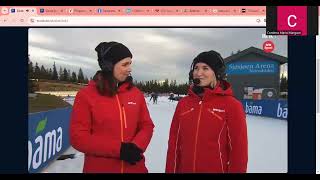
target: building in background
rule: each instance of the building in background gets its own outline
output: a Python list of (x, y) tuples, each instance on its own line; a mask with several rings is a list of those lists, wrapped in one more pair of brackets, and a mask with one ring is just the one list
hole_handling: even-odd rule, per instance
[(234, 94), (239, 100), (246, 99), (262, 100), (263, 99), (278, 99), (280, 94), (280, 66), (287, 63), (287, 58), (283, 56), (272, 53), (267, 53), (260, 49), (254, 47), (250, 47), (244, 50), (225, 58), (227, 79), (232, 85)]

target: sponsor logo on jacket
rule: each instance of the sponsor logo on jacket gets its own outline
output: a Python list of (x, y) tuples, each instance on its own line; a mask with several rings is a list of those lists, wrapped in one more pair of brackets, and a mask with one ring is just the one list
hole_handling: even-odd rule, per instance
[(225, 112), (225, 110), (223, 109), (212, 108), (212, 111), (219, 112)]

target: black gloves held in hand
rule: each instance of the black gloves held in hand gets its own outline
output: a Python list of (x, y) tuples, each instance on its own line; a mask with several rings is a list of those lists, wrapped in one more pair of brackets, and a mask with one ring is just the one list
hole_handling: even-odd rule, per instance
[(125, 161), (131, 164), (132, 165), (134, 165), (143, 158), (142, 154), (140, 153), (144, 152), (133, 143), (123, 143), (122, 141), (120, 151), (120, 159)]

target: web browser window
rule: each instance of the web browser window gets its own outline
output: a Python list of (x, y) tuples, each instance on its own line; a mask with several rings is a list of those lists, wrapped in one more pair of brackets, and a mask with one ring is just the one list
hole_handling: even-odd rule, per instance
[[(174, 156), (175, 172), (232, 172), (233, 166), (240, 166), (233, 171), (244, 171), (250, 173), (287, 173), (288, 166), (288, 37), (266, 35), (266, 6), (135, 6), (131, 7), (123, 6), (106, 7), (96, 6), (58, 6), (28, 7), (2, 6), (0, 14), (0, 28), (17, 28), (26, 29), (28, 36), (27, 51), (24, 62), (28, 62), (28, 173), (78, 173), (94, 171), (113, 172), (133, 172), (135, 167), (145, 167), (149, 173), (165, 173), (173, 162), (170, 158)], [(131, 77), (133, 85), (143, 94), (143, 101), (136, 101), (138, 95), (127, 96), (118, 91), (118, 96), (109, 98), (99, 95), (98, 91), (87, 96), (89, 118), (79, 123), (86, 115), (76, 114), (82, 100), (77, 100), (81, 94), (89, 89), (98, 89), (97, 79), (107, 60), (111, 62), (112, 75), (119, 83), (117, 87), (121, 89), (121, 79)], [(120, 157), (120, 147), (111, 143), (114, 142), (134, 142), (141, 148), (141, 141), (146, 144), (141, 160), (132, 165)], [(130, 68), (130, 73), (124, 70), (125, 66), (115, 69), (120, 57), (125, 58), (130, 57), (124, 49), (106, 58), (114, 46), (99, 58), (99, 53), (96, 49), (101, 42), (118, 42), (128, 48), (133, 57), (126, 63)], [(135, 139), (143, 129), (139, 103), (146, 104), (147, 115), (154, 125), (152, 137), (140, 135), (139, 141)], [(222, 62), (212, 58), (198, 58), (199, 62), (192, 64), (202, 52), (219, 52)], [(239, 114), (230, 120), (226, 117), (232, 116), (227, 108), (233, 109), (232, 102), (239, 102)], [(173, 120), (181, 122), (178, 135), (174, 135)], [(204, 94), (196, 94), (193, 88), (198, 86), (204, 90)], [(215, 63), (224, 63), (224, 74), (220, 74), (220, 65)], [(77, 133), (88, 132), (86, 138)], [(216, 92), (223, 82), (225, 87)], [(244, 113), (245, 120), (239, 118)], [(174, 117), (175, 112), (182, 113)], [(175, 141), (176, 136), (181, 139)]]

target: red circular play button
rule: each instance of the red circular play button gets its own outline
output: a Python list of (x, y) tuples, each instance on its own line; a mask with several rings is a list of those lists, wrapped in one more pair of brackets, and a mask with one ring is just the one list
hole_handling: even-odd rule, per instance
[(263, 43), (263, 48), (264, 52), (269, 53), (273, 51), (275, 47), (274, 48), (274, 43), (271, 41), (267, 41)]

